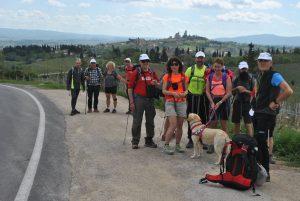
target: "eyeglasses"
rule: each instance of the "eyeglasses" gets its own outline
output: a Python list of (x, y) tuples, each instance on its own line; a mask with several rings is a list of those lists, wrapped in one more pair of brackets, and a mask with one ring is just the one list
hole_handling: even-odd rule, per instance
[(129, 63), (128, 59), (127, 61), (126, 59), (125, 63)]
[(151, 61), (147, 60), (143, 60), (140, 62), (145, 63), (149, 63)]
[(91, 62), (91, 64), (96, 64), (96, 62)]
[(172, 66), (178, 66), (180, 65), (176, 62), (175, 62), (170, 65)]

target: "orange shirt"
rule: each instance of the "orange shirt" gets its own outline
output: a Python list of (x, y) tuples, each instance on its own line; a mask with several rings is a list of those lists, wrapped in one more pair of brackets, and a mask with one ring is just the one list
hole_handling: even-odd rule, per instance
[[(173, 74), (173, 72), (170, 79), (168, 74), (166, 74), (164, 75), (162, 81), (163, 79), (163, 83), (165, 83), (168, 91), (173, 92), (184, 93), (188, 86), (188, 79), (189, 79), (186, 75), (182, 74)], [(166, 95), (165, 96), (165, 100), (169, 102), (185, 102), (186, 100), (186, 98), (174, 98), (174, 96)], [(178, 86), (177, 90), (173, 89), (172, 84), (177, 84)], [(183, 79), (185, 83), (185, 90), (184, 88), (183, 83)], [(168, 86), (168, 81), (170, 84), (169, 89)]]
[(218, 79), (217, 79), (215, 74), (214, 73), (212, 80), (210, 88), (211, 88), (211, 94), (215, 96), (222, 97), (226, 94), (226, 90), (223, 85), (222, 82), (222, 76)]

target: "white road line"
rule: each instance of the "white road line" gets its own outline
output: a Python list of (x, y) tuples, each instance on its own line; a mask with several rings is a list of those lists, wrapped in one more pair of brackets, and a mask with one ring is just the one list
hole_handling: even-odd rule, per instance
[(34, 96), (30, 93), (22, 89), (11, 86), (1, 84), (1, 86), (3, 86), (21, 91), (25, 93), (32, 98), (37, 105), (40, 114), (38, 131), (33, 151), (29, 162), (24, 176), (14, 201), (27, 201), (33, 184), (40, 158), (42, 150), (44, 138), (45, 126), (45, 113), (43, 107), (36, 97)]

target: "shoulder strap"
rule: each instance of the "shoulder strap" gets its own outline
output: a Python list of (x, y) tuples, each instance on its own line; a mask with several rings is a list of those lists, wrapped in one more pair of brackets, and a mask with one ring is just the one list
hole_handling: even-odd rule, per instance
[(214, 75), (214, 71), (211, 71), (209, 75), (209, 79), (210, 89), (212, 90), (213, 89), (212, 84), (212, 80)]
[(183, 90), (184, 91), (186, 91), (186, 87), (185, 78), (185, 74), (183, 73), (181, 73), (181, 79)]
[(167, 90), (171, 87), (172, 83), (171, 76), (173, 74), (169, 74), (168, 72), (167, 77), (168, 75), (167, 80), (167, 84), (166, 88)]
[(226, 89), (227, 75), (227, 74), (225, 71), (222, 75), (222, 83), (224, 87), (225, 91)]

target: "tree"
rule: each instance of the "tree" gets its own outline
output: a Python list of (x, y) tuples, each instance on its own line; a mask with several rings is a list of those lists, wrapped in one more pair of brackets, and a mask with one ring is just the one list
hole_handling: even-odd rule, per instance
[(188, 48), (186, 52), (186, 54), (188, 54), (189, 55), (190, 53), (190, 49)]
[(0, 51), (0, 78), (3, 78), (4, 68), (4, 60), (3, 51)]
[(254, 46), (251, 42), (248, 46), (249, 46), (249, 49), (247, 57), (247, 62), (249, 66), (249, 70), (250, 72), (254, 72), (254, 70), (256, 67), (256, 62), (255, 58), (256, 54), (255, 56)]
[(239, 56), (243, 56), (243, 52), (242, 49), (240, 49)]
[(162, 52), (160, 57), (162, 62), (167, 62), (168, 60), (168, 56), (166, 50), (166, 48), (163, 48)]
[(286, 47), (284, 45), (283, 48), (282, 53), (285, 54), (286, 52)]
[(231, 57), (231, 52), (229, 51), (228, 50), (227, 57)]
[(183, 38), (187, 38), (188, 34), (187, 36), (187, 31), (186, 29), (182, 37)]
[(174, 55), (178, 57), (180, 55), (180, 51), (178, 47), (176, 47), (175, 50)]
[(156, 61), (155, 60), (155, 56), (156, 54), (155, 49), (151, 48), (149, 54), (150, 59), (154, 62), (158, 62)]
[(160, 60), (160, 57), (159, 48), (157, 45), (155, 53), (155, 57), (154, 61), (157, 62), (161, 61)]

